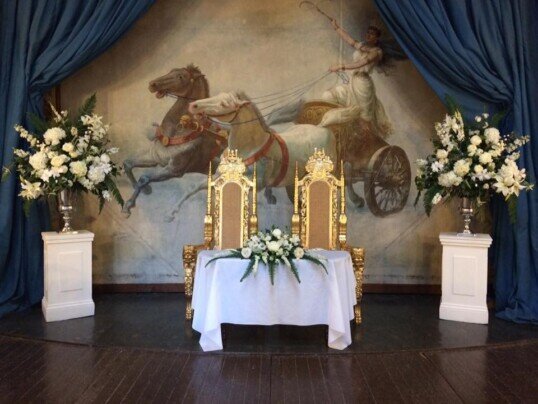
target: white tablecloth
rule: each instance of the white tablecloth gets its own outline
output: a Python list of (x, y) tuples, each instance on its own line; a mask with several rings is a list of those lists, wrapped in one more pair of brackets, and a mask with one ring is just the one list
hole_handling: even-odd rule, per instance
[(260, 265), (256, 275), (252, 274), (241, 283), (240, 280), (249, 261), (234, 258), (220, 259), (204, 267), (217, 251), (200, 251), (196, 266), (193, 296), (193, 328), (201, 333), (200, 344), (204, 351), (219, 350), (223, 348), (221, 333), (221, 324), (226, 323), (250, 325), (269, 325), (280, 324), (305, 326), (309, 325), (324, 324), (329, 325), (328, 346), (335, 349), (343, 349), (351, 344), (350, 322), (354, 317), (353, 307), (356, 303), (355, 287), (356, 283), (349, 253), (342, 251), (315, 251), (328, 259), (328, 276), (322, 267), (305, 260), (295, 260), (301, 280), (300, 285), (289, 269), (282, 265), (276, 269), (274, 286), (271, 285), (268, 270), (264, 265)]

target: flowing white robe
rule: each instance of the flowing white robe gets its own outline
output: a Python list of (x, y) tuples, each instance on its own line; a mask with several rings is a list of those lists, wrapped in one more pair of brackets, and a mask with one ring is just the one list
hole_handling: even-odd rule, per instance
[(353, 70), (351, 79), (349, 83), (336, 86), (323, 94), (322, 98), (327, 101), (340, 104), (343, 108), (336, 108), (329, 111), (324, 115), (319, 125), (325, 127), (332, 125), (347, 123), (357, 119), (360, 119), (371, 124), (373, 129), (377, 135), (384, 138), (390, 134), (391, 127), (383, 106), (376, 94), (374, 83), (370, 75), (377, 62), (382, 59), (382, 50), (377, 47), (368, 47), (362, 43), (355, 44), (355, 51), (353, 55), (353, 62), (357, 62), (366, 61), (367, 58), (374, 56), (374, 60), (368, 64)]

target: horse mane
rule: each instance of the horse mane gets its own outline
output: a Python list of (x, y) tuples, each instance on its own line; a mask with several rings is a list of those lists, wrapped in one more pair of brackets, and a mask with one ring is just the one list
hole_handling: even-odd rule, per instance
[(201, 80), (203, 84), (204, 95), (203, 96), (204, 98), (209, 97), (210, 92), (209, 85), (209, 84), (205, 76), (201, 71), (200, 68), (192, 63), (191, 63), (184, 68), (190, 73), (193, 74), (198, 74), (202, 76), (197, 80)]
[(261, 112), (258, 108), (256, 104), (252, 102), (250, 98), (246, 95), (244, 91), (237, 91), (237, 96), (240, 100), (249, 102), (252, 109), (255, 113), (262, 127), (265, 131), (270, 132), (271, 130), (269, 126), (267, 124)]

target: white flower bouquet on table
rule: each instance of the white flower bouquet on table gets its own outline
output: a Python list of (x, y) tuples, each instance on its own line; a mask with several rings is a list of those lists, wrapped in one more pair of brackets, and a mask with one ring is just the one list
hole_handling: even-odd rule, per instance
[(278, 227), (264, 232), (259, 232), (249, 238), (241, 249), (236, 249), (226, 250), (218, 254), (208, 261), (206, 267), (212, 262), (219, 259), (230, 258), (235, 258), (248, 259), (250, 261), (240, 281), (242, 281), (252, 273), (256, 274), (260, 264), (265, 264), (269, 271), (271, 284), (274, 284), (275, 271), (278, 265), (282, 263), (291, 271), (300, 284), (300, 279), (298, 269), (293, 260), (296, 259), (303, 259), (308, 260), (322, 267), (327, 274), (325, 257), (303, 248), (298, 237), (283, 233)]
[(27, 149), (14, 149), (14, 158), (12, 166), (4, 169), (4, 176), (9, 175), (14, 167), (18, 173), (22, 189), (19, 195), (24, 199), (26, 212), (32, 201), (42, 196), (58, 194), (62, 190), (70, 189), (76, 191), (90, 192), (98, 196), (101, 210), (105, 202), (113, 198), (122, 206), (123, 200), (113, 179), (120, 174), (120, 167), (111, 161), (110, 156), (118, 152), (118, 148), (108, 148), (108, 135), (109, 125), (103, 123), (101, 117), (93, 113), (97, 99), (93, 94), (84, 103), (76, 117), (72, 119), (67, 111), (58, 112), (51, 104), (53, 118), (47, 122), (35, 116), (30, 117), (32, 123), (39, 135), (31, 133), (19, 124), (14, 128), (28, 144)]
[(519, 169), (517, 162), (520, 156), (519, 149), (530, 140), (528, 136), (516, 136), (513, 132), (502, 136), (496, 126), (502, 115), (494, 115), (491, 124), (486, 113), (476, 116), (473, 123), (464, 123), (461, 112), (452, 105), (453, 113), (446, 116), (445, 120), (435, 124), (436, 137), (432, 139), (435, 152), (424, 159), (417, 160), (417, 174), (415, 181), (418, 191), (415, 206), (423, 193), (423, 203), (428, 216), (433, 206), (445, 199), (455, 196), (472, 200), (479, 205), (483, 203), (494, 193), (502, 194), (507, 202), (512, 220), (515, 220), (516, 202), (521, 190), (531, 190), (533, 186), (526, 179), (526, 169)]

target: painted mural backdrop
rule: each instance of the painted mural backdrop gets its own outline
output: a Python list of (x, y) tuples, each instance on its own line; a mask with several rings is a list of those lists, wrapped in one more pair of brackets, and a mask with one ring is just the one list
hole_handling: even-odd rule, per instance
[(113, 126), (112, 141), (119, 147), (126, 174), (119, 184), (127, 203), (122, 211), (111, 204), (98, 217), (95, 202), (85, 198), (79, 206), (79, 224), (95, 232), (94, 277), (95, 283), (166, 283), (183, 281), (181, 250), (184, 243), (201, 243), (209, 161), (215, 168), (225, 147), (237, 148), (252, 169), (254, 161), (258, 168), (260, 225), (289, 227), (292, 213), (291, 195), (295, 163), (302, 167), (315, 147), (324, 148), (342, 168), (347, 182), (349, 244), (367, 248), (366, 282), (374, 283), (440, 283), (438, 232), (455, 229), (459, 221), (449, 206), (438, 209), (428, 221), (421, 207), (412, 207), (416, 191), (413, 184), (414, 160), (427, 152), (434, 121), (442, 118), (445, 110), (385, 28), (370, 1), (328, 0), (319, 3), (282, 0), (266, 3), (243, 0), (210, 1), (160, 0), (113, 48), (62, 84), (62, 107), (72, 107), (89, 94), (97, 92), (99, 110)]

